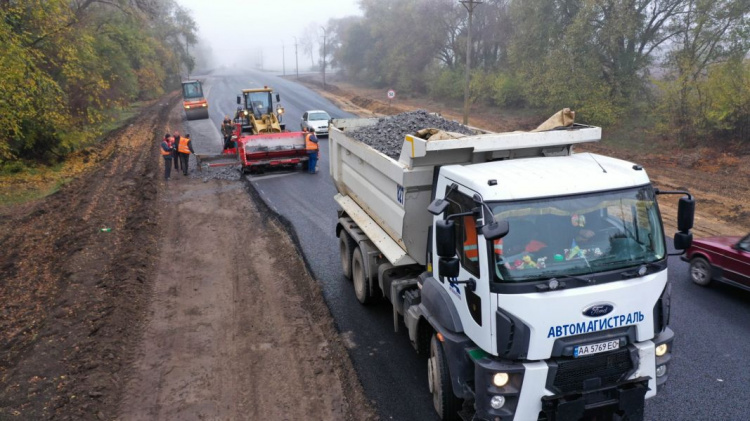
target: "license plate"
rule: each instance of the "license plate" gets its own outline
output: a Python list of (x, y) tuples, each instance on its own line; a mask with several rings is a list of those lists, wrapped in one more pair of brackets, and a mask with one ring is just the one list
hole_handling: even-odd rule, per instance
[(619, 339), (617, 340), (613, 340), (597, 343), (585, 345), (576, 346), (574, 349), (574, 357), (577, 358), (583, 356), (595, 354), (609, 351), (618, 349), (620, 343)]

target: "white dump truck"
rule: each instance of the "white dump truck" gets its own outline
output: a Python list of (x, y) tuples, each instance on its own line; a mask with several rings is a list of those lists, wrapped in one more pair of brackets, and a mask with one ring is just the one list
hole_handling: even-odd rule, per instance
[(545, 131), (489, 133), (437, 140), (407, 134), (398, 161), (348, 135), (355, 129), (378, 123), (376, 119), (336, 119), (330, 126), (330, 172), (339, 193), (334, 197), (341, 209), (336, 227), (344, 275), (352, 280), (357, 299), (364, 305), (382, 294), (393, 305), (394, 329), (405, 326), (416, 352), (428, 356), (428, 384), (440, 419), (522, 420), (643, 419), (644, 400), (653, 397), (668, 378), (674, 333), (670, 328), (670, 287), (667, 275), (668, 251), (656, 195), (679, 194), (678, 231), (674, 238), (675, 249), (684, 250), (692, 242), (694, 200), (688, 193), (655, 190), (642, 166), (610, 157), (587, 153), (573, 153), (574, 144), (601, 140), (601, 128), (576, 124)]

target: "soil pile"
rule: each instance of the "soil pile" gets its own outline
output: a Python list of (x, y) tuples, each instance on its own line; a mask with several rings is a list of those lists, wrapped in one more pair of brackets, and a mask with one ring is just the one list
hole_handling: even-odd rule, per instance
[(457, 122), (445, 119), (437, 115), (429, 113), (424, 110), (418, 110), (385, 117), (379, 118), (377, 124), (357, 129), (347, 133), (352, 137), (372, 147), (382, 153), (398, 161), (400, 155), (405, 136), (409, 134), (414, 134), (420, 130), (430, 128), (469, 135), (474, 133), (471, 129)]

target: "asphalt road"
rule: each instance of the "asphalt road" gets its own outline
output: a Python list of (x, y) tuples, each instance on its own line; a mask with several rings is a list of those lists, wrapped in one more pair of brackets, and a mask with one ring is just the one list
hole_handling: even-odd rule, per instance
[[(324, 295), (339, 330), (351, 342), (350, 355), (366, 393), (383, 420), (436, 420), (427, 386), (426, 360), (416, 355), (404, 330), (393, 333), (391, 306), (385, 301), (364, 308), (356, 300), (351, 284), (341, 274), (335, 230), (337, 206), (333, 199), (336, 190), (328, 173), (328, 142), (321, 142), (320, 173), (315, 175), (298, 172), (276, 173), (249, 178), (267, 204), (290, 222), (313, 274), (323, 287)], [(675, 256), (670, 261), (670, 280), (673, 286), (671, 327), (676, 333), (674, 356), (666, 389), (646, 403), (646, 420), (750, 420), (750, 293), (719, 284), (704, 288), (692, 284), (688, 278), (688, 265)], [(224, 115), (232, 115), (236, 107), (236, 96), (240, 89), (268, 85), (280, 94), (286, 112), (284, 119), (288, 129), (298, 130), (302, 112), (312, 109), (325, 109), (333, 118), (352, 117), (312, 91), (290, 80), (255, 71), (244, 71), (240, 74), (216, 72), (205, 78), (211, 120), (190, 121), (190, 129), (206, 141), (200, 142), (214, 150), (221, 150), (218, 128)]]

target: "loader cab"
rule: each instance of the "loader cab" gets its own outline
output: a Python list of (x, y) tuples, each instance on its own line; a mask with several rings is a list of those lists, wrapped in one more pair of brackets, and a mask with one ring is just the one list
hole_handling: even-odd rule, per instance
[(256, 119), (260, 119), (265, 114), (269, 114), (273, 112), (272, 99), (272, 95), (270, 91), (266, 92), (249, 92), (245, 93), (245, 109), (252, 112), (252, 113)]

